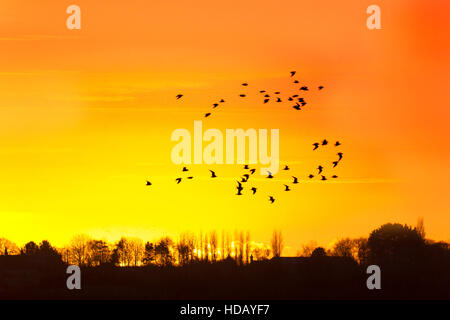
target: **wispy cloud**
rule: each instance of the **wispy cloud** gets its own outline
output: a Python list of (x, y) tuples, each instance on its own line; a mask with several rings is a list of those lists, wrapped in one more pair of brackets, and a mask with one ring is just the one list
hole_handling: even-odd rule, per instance
[(21, 35), (23, 36), (5, 37), (0, 37), (0, 41), (33, 41), (52, 40), (68, 40), (79, 39), (82, 37), (78, 36), (74, 36), (56, 35)]

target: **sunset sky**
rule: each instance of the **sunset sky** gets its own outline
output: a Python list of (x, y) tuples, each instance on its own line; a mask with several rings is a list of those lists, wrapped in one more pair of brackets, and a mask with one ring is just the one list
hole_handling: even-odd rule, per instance
[[(370, 231), (386, 222), (397, 222), (415, 225), (418, 217), (423, 215), (428, 238), (450, 240), (450, 82), (450, 2), (446, 0), (425, 1), (413, 0), (379, 1), (351, 0), (235, 1), (112, 1), (98, 0), (50, 1), (0, 0), (0, 235), (21, 245), (30, 240), (48, 239), (57, 246), (65, 245), (74, 234), (85, 233), (114, 242), (123, 234), (149, 240), (162, 235), (176, 235), (183, 231), (250, 230), (254, 241), (269, 242), (273, 229), (283, 229), (288, 254), (294, 254), (301, 245), (314, 240), (325, 247), (341, 237), (367, 236)], [(178, 128), (193, 130), (194, 120), (203, 120), (203, 129), (280, 129), (280, 165), (289, 165), (291, 172), (280, 172), (270, 181), (259, 175), (252, 178), (258, 189), (256, 195), (235, 196), (236, 178), (243, 173), (242, 165), (190, 165), (194, 180), (175, 185), (174, 179), (182, 176), (181, 167), (171, 162), (171, 133)], [(296, 79), (314, 90), (303, 95), (308, 103), (303, 111), (295, 111), (290, 104), (263, 103), (258, 90), (281, 91), (282, 98), (300, 92), (289, 76), (291, 70), (297, 70)], [(68, 30), (66, 7), (75, 3), (81, 7), (81, 30)], [(368, 30), (366, 8), (373, 3), (381, 7), (381, 30)], [(306, 178), (321, 163), (327, 175), (337, 174), (339, 179), (324, 182)], [(339, 148), (328, 146), (313, 152), (311, 143), (325, 139), (343, 142)], [(221, 97), (227, 100), (208, 119), (202, 118)], [(285, 193), (283, 184), (291, 181), (291, 175), (299, 176), (301, 182)], [(330, 165), (340, 150), (345, 157), (335, 170)], [(209, 179), (209, 168), (216, 170), (218, 179)], [(277, 198), (274, 204), (269, 203), (268, 194)], [(185, 95), (181, 100), (174, 99), (179, 92)], [(154, 184), (150, 187), (144, 186), (147, 179)]]

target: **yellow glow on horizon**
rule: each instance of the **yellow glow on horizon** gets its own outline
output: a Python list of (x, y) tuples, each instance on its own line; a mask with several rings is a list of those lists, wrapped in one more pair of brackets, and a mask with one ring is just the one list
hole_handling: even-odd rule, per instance
[[(228, 232), (232, 237), (235, 230), (250, 231), (252, 241), (269, 245), (273, 229), (283, 230), (287, 254), (294, 255), (301, 245), (313, 240), (323, 247), (339, 238), (367, 236), (371, 230), (387, 222), (415, 224), (418, 216), (424, 216), (428, 237), (448, 241), (450, 204), (445, 200), (450, 189), (450, 159), (448, 91), (449, 50), (445, 35), (449, 22), (441, 14), (450, 10), (450, 4), (381, 0), (379, 4), (391, 17), (382, 30), (371, 32), (365, 28), (364, 5), (347, 2), (288, 1), (281, 6), (275, 3), (256, 1), (217, 3), (199, 1), (200, 10), (185, 2), (174, 13), (170, 3), (137, 2), (129, 3), (80, 0), (77, 4), (90, 15), (81, 31), (72, 33), (64, 28), (65, 4), (44, 0), (32, 4), (22, 0), (3, 0), (0, 41), (0, 235), (22, 245), (31, 240), (38, 242), (44, 239), (59, 247), (66, 245), (74, 235), (82, 233), (113, 243), (123, 236), (138, 237), (147, 242), (166, 235), (176, 240), (182, 232)], [(236, 180), (243, 174), (242, 165), (188, 165), (193, 180), (184, 179), (178, 186), (174, 179), (186, 176), (169, 158), (174, 143), (169, 139), (174, 129), (185, 128), (192, 131), (194, 120), (203, 120), (204, 129), (280, 129), (280, 166), (289, 165), (290, 171), (280, 171), (272, 182), (256, 173), (245, 186), (244, 196), (236, 196)], [(303, 111), (297, 113), (288, 105), (262, 104), (258, 90), (287, 93), (299, 92), (288, 73), (293, 69), (297, 70), (296, 78), (312, 88), (323, 85), (325, 90), (304, 93), (308, 103)], [(330, 168), (337, 151), (331, 148), (312, 151), (311, 144), (324, 138), (341, 141), (344, 158), (336, 169)], [(340, 179), (324, 182), (306, 178), (321, 164), (326, 164), (327, 175), (336, 173)], [(227, 100), (206, 120), (204, 115), (221, 96)], [(292, 186), (292, 192), (284, 192), (283, 183), (291, 184), (292, 175), (300, 177), (300, 183)], [(209, 169), (217, 171), (218, 179), (209, 178)], [(259, 187), (254, 197), (249, 191), (250, 185)], [(268, 195), (275, 195), (275, 204), (269, 204)], [(237, 97), (240, 92), (247, 92), (247, 100)], [(177, 93), (185, 94), (181, 100), (174, 99)], [(232, 254), (238, 240), (232, 238)], [(194, 253), (201, 257), (204, 247)], [(244, 89), (240, 84), (245, 81), (250, 85)]]

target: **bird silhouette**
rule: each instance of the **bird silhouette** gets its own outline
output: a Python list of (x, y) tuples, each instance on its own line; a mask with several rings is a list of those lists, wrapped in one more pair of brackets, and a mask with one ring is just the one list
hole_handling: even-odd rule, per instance
[(290, 98), (289, 96), (288, 101), (293, 101), (294, 100), (291, 96)]
[(190, 171), (186, 168), (188, 167), (183, 167), (182, 171), (185, 172)]
[(261, 93), (265, 93), (267, 91), (263, 90), (258, 91)]
[(339, 162), (340, 161), (334, 161), (333, 164), (333, 168), (337, 166)]
[(311, 179), (314, 178), (314, 175), (310, 174), (308, 177)]
[(343, 154), (344, 153), (340, 152), (336, 154), (339, 156), (339, 161), (342, 160), (343, 156)]
[(246, 165), (244, 165), (244, 169), (246, 170), (250, 168), (249, 167), (246, 163)]
[(323, 168), (320, 164), (317, 169), (318, 169), (319, 173), (318, 171), (318, 174), (321, 174), (323, 170)]
[(241, 182), (243, 183), (248, 182), (246, 181), (248, 180), (243, 177), (241, 177)]
[(265, 178), (271, 178), (269, 179), (273, 178), (273, 176), (271, 172), (270, 171), (266, 171), (268, 172), (268, 176)]
[(291, 190), (288, 185), (284, 184), (285, 188), (284, 192), (285, 191), (291, 191)]
[(324, 146), (328, 144), (328, 142), (325, 138), (322, 142), (323, 147)]
[(217, 177), (214, 171), (210, 170), (209, 170), (211, 173), (211, 178), (216, 178)]
[(266, 97), (266, 98), (271, 96), (268, 94), (267, 94), (263, 96)]
[(179, 94), (175, 97), (178, 99), (179, 99), (184, 96), (181, 94)]
[(153, 184), (151, 182), (147, 180), (146, 182), (146, 186), (149, 186)]
[(298, 103), (294, 106), (292, 107), (297, 110), (301, 110), (300, 106)]
[(264, 104), (268, 102), (269, 102), (270, 99), (264, 99)]
[(322, 86), (319, 86), (318, 89), (321, 90), (325, 87)]
[(276, 102), (281, 102), (283, 101), (279, 98), (278, 97)]
[(189, 177), (186, 178), (188, 179), (193, 179), (193, 176), (189, 176)]
[(281, 93), (278, 91), (273, 93), (276, 94), (277, 94), (277, 95)]
[(319, 148), (319, 143), (315, 143), (313, 144), (314, 148), (313, 150), (317, 150), (315, 149)]
[(243, 177), (245, 177), (246, 181), (248, 180), (250, 176), (248, 175), (250, 174), (244, 174)]
[(210, 113), (206, 113), (205, 116), (205, 118), (210, 116), (212, 114)]
[(242, 86), (248, 86), (248, 83), (242, 83)]
[(182, 178), (179, 178), (175, 179), (178, 185), (181, 181), (182, 179)]
[(256, 193), (257, 189), (256, 187), (252, 187), (251, 189), (253, 193), (253, 195)]
[(322, 175), (322, 176), (321, 180), (324, 181), (328, 179), (326, 177)]
[(244, 94), (240, 94), (240, 97), (245, 97), (247, 95)]
[(298, 178), (294, 176), (291, 177), (294, 179), (293, 184), (298, 184)]
[(291, 72), (291, 77), (293, 77), (296, 73), (296, 71), (291, 71), (290, 74)]
[(298, 97), (298, 94), (295, 94), (291, 97), (295, 98)]
[(286, 164), (283, 170), (289, 170), (290, 169)]
[(222, 99), (218, 102), (223, 103), (226, 101), (223, 99)]
[(274, 200), (273, 196), (269, 196), (269, 201), (272, 203), (274, 203), (275, 199)]
[(333, 175), (332, 178), (338, 178), (338, 176), (337, 175)]
[(251, 174), (254, 174), (256, 170), (257, 169), (250, 169)]
[(308, 87), (307, 86), (303, 86), (299, 89), (303, 91), (308, 91)]
[(238, 181), (237, 180), (238, 185), (237, 188), (238, 192), (237, 195), (242, 195), (241, 191), (243, 190), (242, 184)]
[(213, 106), (213, 108), (215, 108), (220, 105), (218, 103), (214, 103)]
[(335, 145), (336, 147), (342, 144), (338, 141), (336, 141)]
[(294, 80), (294, 82), (292, 83), (298, 84), (300, 82), (298, 80)]

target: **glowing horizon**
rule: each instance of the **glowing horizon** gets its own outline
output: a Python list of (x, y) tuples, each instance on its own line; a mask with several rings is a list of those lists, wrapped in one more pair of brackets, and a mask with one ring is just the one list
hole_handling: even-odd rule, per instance
[[(340, 238), (366, 236), (374, 229), (387, 222), (415, 225), (418, 217), (424, 217), (428, 238), (449, 241), (450, 205), (446, 198), (450, 188), (450, 145), (448, 80), (450, 48), (448, 41), (449, 22), (444, 13), (450, 9), (449, 2), (377, 1), (383, 12), (382, 30), (368, 30), (365, 26), (367, 2), (287, 1), (282, 5), (255, 1), (218, 3), (203, 1), (180, 3), (178, 7), (159, 1), (150, 3), (139, 1), (125, 4), (82, 0), (76, 1), (82, 10), (82, 30), (65, 29), (67, 2), (55, 3), (49, 0), (33, 3), (7, 0), (0, 3), (3, 16), (0, 20), (0, 168), (0, 235), (19, 244), (46, 239), (58, 247), (67, 244), (73, 235), (84, 233), (113, 242), (122, 236), (139, 237), (145, 241), (164, 235), (175, 237), (183, 232), (250, 230), (255, 241), (268, 243), (274, 229), (282, 229), (289, 255), (311, 240), (325, 247)], [(242, 175), (242, 165), (189, 165), (194, 180), (175, 184), (183, 166), (171, 162), (171, 133), (178, 128), (192, 128), (195, 120), (202, 120), (204, 129), (259, 128), (280, 129), (280, 166), (289, 165), (290, 171), (277, 173), (278, 184), (258, 176), (259, 193), (235, 197), (236, 177)], [(323, 90), (304, 93), (308, 103), (302, 111), (296, 111), (286, 105), (262, 104), (258, 90), (281, 91), (284, 96), (298, 90), (288, 73), (297, 70), (295, 78), (312, 89), (323, 84)], [(330, 141), (341, 140), (344, 158), (335, 171), (340, 178), (335, 181), (311, 181), (306, 177), (321, 163), (330, 164), (336, 157), (336, 148), (313, 150), (311, 144), (326, 138)], [(293, 175), (301, 179), (290, 193), (284, 193), (281, 185)], [(208, 119), (203, 116), (220, 97), (227, 101)], [(218, 172), (217, 180), (209, 180), (209, 168)], [(272, 206), (267, 200), (268, 193), (276, 195), (277, 200)], [(147, 179), (152, 181), (151, 189), (144, 186)], [(174, 99), (179, 92), (184, 95), (181, 100)], [(237, 95), (246, 92), (246, 100)]]

